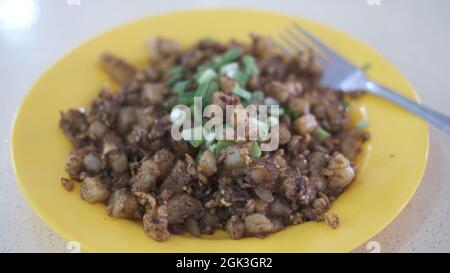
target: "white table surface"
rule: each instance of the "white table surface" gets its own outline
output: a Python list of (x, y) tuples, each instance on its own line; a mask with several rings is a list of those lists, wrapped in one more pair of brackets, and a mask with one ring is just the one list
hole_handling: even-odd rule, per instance
[[(244, 0), (153, 1), (137, 0), (130, 1), (110, 0), (60, 0), (56, 1), (16, 0), (0, 0), (0, 201), (0, 252), (66, 252), (66, 242), (46, 226), (31, 209), (19, 191), (12, 173), (9, 146), (9, 134), (14, 114), (22, 99), (34, 81), (52, 64), (65, 53), (79, 44), (103, 31), (134, 19), (175, 10), (212, 7), (244, 7), (278, 11), (311, 18), (338, 28), (364, 41), (389, 58), (404, 74), (414, 86), (425, 104), (450, 115), (450, 34), (448, 28), (450, 24), (450, 0), (301, 0), (289, 1), (267, 0), (248, 1)], [(450, 159), (450, 137), (431, 128), (431, 146), (427, 170), (420, 187), (411, 202), (393, 222), (372, 240), (380, 242), (382, 252), (450, 252), (450, 169), (448, 163)], [(367, 252), (365, 244), (354, 251)], [(378, 2), (382, 5), (369, 5), (367, 1)], [(80, 1), (81, 5), (68, 5), (72, 2)]]

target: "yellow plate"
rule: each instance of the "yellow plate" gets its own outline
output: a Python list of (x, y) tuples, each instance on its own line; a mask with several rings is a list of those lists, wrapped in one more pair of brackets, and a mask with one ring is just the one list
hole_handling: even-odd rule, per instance
[(294, 21), (299, 22), (356, 64), (371, 63), (370, 77), (417, 101), (417, 96), (407, 81), (394, 66), (373, 50), (353, 38), (312, 21), (268, 12), (226, 9), (179, 12), (145, 19), (116, 28), (89, 41), (68, 54), (42, 76), (27, 95), (17, 113), (12, 133), (12, 156), (18, 184), (32, 207), (47, 224), (66, 239), (80, 242), (81, 248), (88, 251), (172, 252), (288, 252), (349, 251), (368, 240), (392, 221), (410, 200), (419, 184), (425, 168), (429, 141), (426, 123), (384, 100), (371, 96), (365, 96), (353, 104), (356, 109), (362, 109), (370, 124), (371, 139), (358, 163), (359, 173), (357, 180), (333, 205), (331, 211), (340, 215), (341, 223), (336, 231), (321, 223), (309, 223), (290, 227), (264, 239), (250, 238), (236, 241), (230, 240), (224, 232), (218, 232), (214, 235), (197, 238), (186, 236), (173, 236), (168, 242), (158, 243), (145, 236), (139, 223), (107, 217), (104, 205), (91, 205), (79, 199), (78, 188), (69, 194), (60, 184), (60, 178), (66, 175), (63, 165), (71, 147), (58, 126), (60, 110), (87, 105), (96, 95), (107, 78), (96, 66), (96, 59), (102, 51), (109, 50), (140, 66), (144, 65), (147, 57), (143, 45), (145, 39), (153, 34), (176, 38), (186, 47), (207, 35), (224, 41), (233, 38), (248, 41), (247, 33), (253, 31), (263, 34), (275, 34)]

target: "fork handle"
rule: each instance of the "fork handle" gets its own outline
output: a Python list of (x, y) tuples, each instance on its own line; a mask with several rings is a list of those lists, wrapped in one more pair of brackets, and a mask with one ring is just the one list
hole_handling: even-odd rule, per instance
[(438, 112), (431, 109), (410, 99), (403, 96), (391, 90), (384, 86), (371, 81), (366, 83), (366, 87), (370, 93), (376, 94), (389, 100), (409, 111), (421, 117), (427, 121), (432, 125), (437, 128), (450, 135), (450, 117)]

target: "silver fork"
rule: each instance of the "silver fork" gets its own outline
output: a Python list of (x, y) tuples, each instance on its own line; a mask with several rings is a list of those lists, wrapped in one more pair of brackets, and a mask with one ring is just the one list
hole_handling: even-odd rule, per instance
[(302, 27), (298, 23), (293, 23), (291, 27), (286, 28), (285, 32), (278, 34), (283, 43), (275, 42), (287, 55), (292, 56), (292, 51), (298, 52), (310, 48), (315, 52), (319, 62), (323, 63), (324, 69), (324, 73), (321, 79), (321, 84), (328, 87), (348, 93), (363, 90), (368, 92), (385, 98), (391, 101), (409, 111), (421, 117), (437, 128), (450, 135), (450, 117), (429, 108), (397, 93), (382, 85), (371, 80), (366, 77), (363, 70), (349, 62)]

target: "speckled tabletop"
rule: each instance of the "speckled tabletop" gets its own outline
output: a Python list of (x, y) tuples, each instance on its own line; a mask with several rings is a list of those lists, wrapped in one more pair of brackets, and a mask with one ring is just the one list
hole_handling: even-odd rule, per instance
[[(444, 0), (423, 1), (419, 0), (304, 0), (286, 1), (264, 0), (251, 1), (241, 0), (153, 1), (137, 0), (125, 2), (118, 0), (63, 0), (59, 1), (27, 0), (0, 0), (0, 7), (0, 106), (0, 252), (66, 252), (66, 241), (49, 229), (30, 208), (16, 185), (11, 166), (9, 147), (9, 134), (14, 114), (26, 92), (43, 71), (65, 53), (87, 39), (103, 31), (133, 19), (174, 10), (213, 7), (254, 7), (304, 16), (333, 26), (361, 39), (383, 54), (402, 71), (416, 89), (424, 103), (450, 115), (450, 81), (448, 75), (450, 64), (450, 36), (448, 32), (450, 1)], [(450, 159), (450, 137), (431, 127), (431, 144), (428, 164), (425, 176), (415, 196), (401, 214), (377, 236), (369, 240), (379, 242), (382, 252), (450, 252), (450, 169), (448, 163)], [(354, 252), (368, 252), (367, 243), (354, 250)]]

